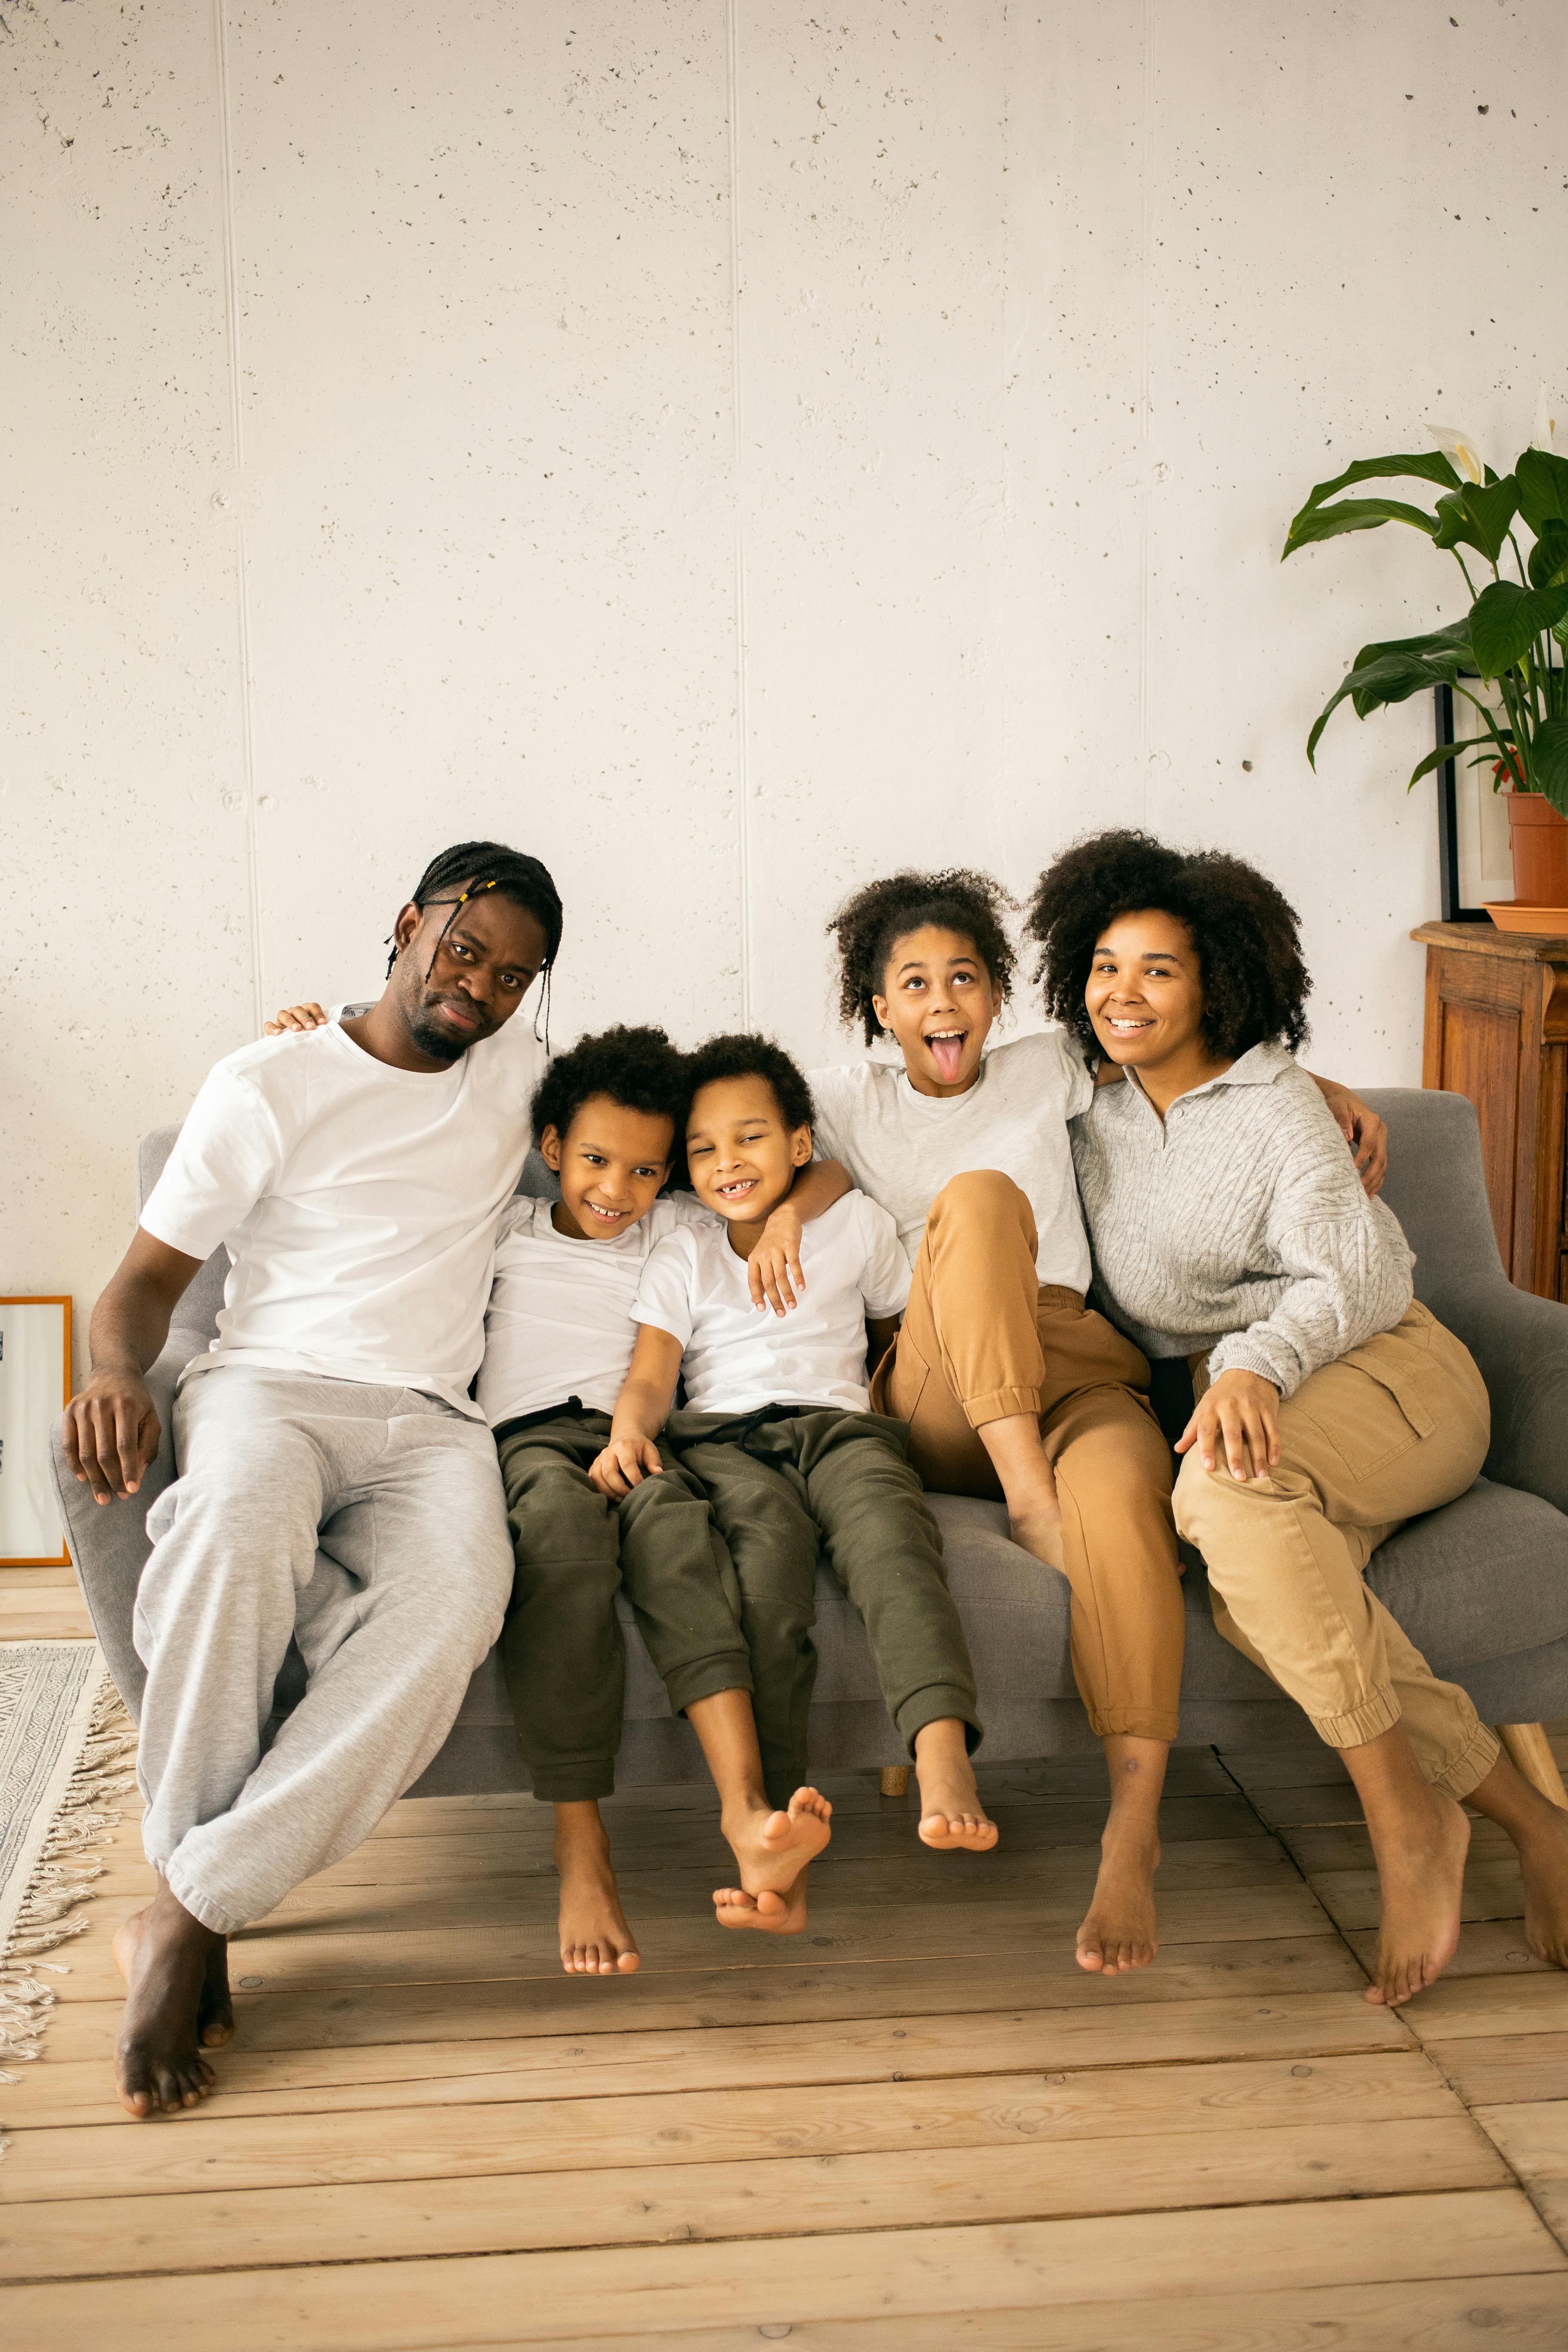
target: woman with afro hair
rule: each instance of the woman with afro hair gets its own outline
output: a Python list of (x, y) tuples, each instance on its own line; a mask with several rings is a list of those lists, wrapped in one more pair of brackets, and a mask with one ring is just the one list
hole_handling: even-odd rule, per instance
[(1466, 1348), (1413, 1297), (1412, 1255), (1392, 1211), (1365, 1192), (1322, 1093), (1297, 1062), (1310, 987), (1293, 910), (1267, 877), (1234, 856), (1173, 849), (1137, 832), (1110, 832), (1076, 845), (1042, 874), (1026, 914), (1047, 1010), (1122, 1084), (1101, 1084), (1073, 1123), (1073, 1152), (1094, 1255), (1095, 1288), (1118, 1328), (1145, 1355), (1188, 1383), (1173, 1502), (1177, 1530), (1203, 1552), (1218, 1630), (1300, 1704), (1321, 1738), (1340, 1751), (1362, 1799), (1382, 1883), (1383, 1916), (1372, 2000), (1397, 2006), (1434, 1980), (1457, 1948), (1469, 1804), (1501, 1822), (1521, 1848), (1531, 1948), (1561, 1967), (1568, 1963), (1568, 1820), (1518, 1775), (1462, 1689), (1438, 1680), (1363, 1579), (1371, 1552), (1408, 1517), (1437, 1508), (1471, 1486), (1489, 1450), (1489, 1406), (1483, 1381)]

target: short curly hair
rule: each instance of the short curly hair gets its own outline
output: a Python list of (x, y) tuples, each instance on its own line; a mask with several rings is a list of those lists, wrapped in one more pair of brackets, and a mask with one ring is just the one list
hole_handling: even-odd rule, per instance
[(840, 965), (838, 1012), (845, 1027), (862, 1026), (867, 1045), (875, 1044), (881, 1031), (872, 1000), (882, 990), (889, 954), (897, 939), (931, 924), (967, 937), (1005, 1000), (1011, 990), (1016, 957), (1005, 927), (1006, 914), (1016, 903), (995, 879), (976, 870), (957, 868), (929, 874), (903, 871), (865, 886), (843, 903), (826, 927), (837, 945)]
[(717, 1035), (698, 1047), (685, 1061), (689, 1108), (701, 1087), (723, 1080), (756, 1076), (767, 1083), (786, 1127), (792, 1129), (815, 1124), (815, 1108), (808, 1082), (796, 1064), (776, 1042), (761, 1034), (739, 1033)]
[(1045, 1008), (1094, 1052), (1099, 1048), (1084, 1002), (1095, 946), (1110, 924), (1122, 915), (1145, 910), (1163, 911), (1184, 924), (1197, 950), (1205, 996), (1202, 1035), (1212, 1054), (1233, 1058), (1268, 1039), (1298, 1050), (1310, 1034), (1303, 1006), (1313, 984), (1300, 954), (1298, 915), (1276, 886), (1251, 864), (1220, 850), (1181, 851), (1136, 830), (1112, 830), (1084, 839), (1066, 850), (1041, 875), (1027, 907), (1024, 932), (1041, 948), (1034, 978), (1043, 986)]
[(579, 1040), (571, 1049), (553, 1057), (532, 1097), (531, 1108), (532, 1136), (536, 1146), (550, 1127), (564, 1139), (575, 1116), (590, 1099), (603, 1097), (624, 1109), (671, 1119), (673, 1139), (671, 1157), (677, 1152), (690, 1092), (684, 1058), (660, 1027), (618, 1025)]

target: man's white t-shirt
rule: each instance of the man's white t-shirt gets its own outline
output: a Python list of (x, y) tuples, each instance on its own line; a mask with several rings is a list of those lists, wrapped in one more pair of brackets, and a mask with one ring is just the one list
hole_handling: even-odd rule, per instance
[(867, 1062), (807, 1072), (816, 1108), (815, 1143), (817, 1157), (838, 1160), (857, 1185), (893, 1215), (909, 1263), (918, 1256), (929, 1212), (936, 1196), (955, 1175), (991, 1169), (1009, 1176), (1028, 1197), (1037, 1227), (1037, 1280), (1087, 1293), (1090, 1277), (1089, 1251), (1079, 1201), (1067, 1122), (1092, 1101), (1093, 1083), (1079, 1048), (1064, 1030), (1056, 1028), (994, 1045), (984, 1053), (974, 1085), (960, 1096), (932, 1098), (916, 1091), (902, 1066)]
[(516, 1185), (529, 1142), (529, 1107), (544, 1059), (525, 1007), (441, 1072), (405, 1072), (374, 1059), (333, 1024), (252, 1044), (220, 1061), (207, 1076), (139, 1220), (142, 1228), (173, 1248), (201, 1260), (224, 1243), (232, 1260), (215, 1341), (186, 1368), (185, 1378), (231, 1363), (424, 1391), (477, 1419), (480, 1410), (466, 1393), (480, 1360), (497, 1219)]
[(697, 1411), (741, 1413), (773, 1403), (837, 1408), (859, 1413), (868, 1410), (866, 1318), (890, 1318), (902, 1314), (910, 1291), (910, 1271), (891, 1218), (862, 1192), (851, 1192), (804, 1227), (800, 1255), (805, 1286), (797, 1305), (783, 1318), (751, 1302), (747, 1262), (731, 1248), (726, 1224), (686, 1225), (661, 1240), (647, 1258), (631, 1311), (636, 1320), (666, 1330), (681, 1342), (687, 1408)]
[(637, 1333), (631, 1312), (646, 1263), (655, 1246), (682, 1225), (717, 1226), (720, 1221), (688, 1192), (660, 1196), (636, 1226), (611, 1241), (563, 1237), (553, 1228), (550, 1201), (520, 1197), (503, 1213), (498, 1236), (477, 1400), (491, 1426), (577, 1398), (587, 1409), (612, 1413), (629, 1368)]

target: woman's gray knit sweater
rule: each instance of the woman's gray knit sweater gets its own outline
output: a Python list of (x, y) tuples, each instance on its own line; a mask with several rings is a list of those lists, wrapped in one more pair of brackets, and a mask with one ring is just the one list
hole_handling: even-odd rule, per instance
[(1411, 1302), (1413, 1255), (1391, 1210), (1365, 1197), (1343, 1137), (1317, 1087), (1282, 1046), (1265, 1043), (1247, 1051), (1221, 1076), (1174, 1101), (1163, 1122), (1135, 1079), (1098, 1088), (1092, 1106), (1071, 1122), (1076, 1169), (1093, 1253), (1096, 1293), (1112, 1318), (1151, 1359), (1209, 1352), (1211, 1378), (1234, 1368), (1258, 1372), (1289, 1397), (1312, 1372), (1398, 1322)]

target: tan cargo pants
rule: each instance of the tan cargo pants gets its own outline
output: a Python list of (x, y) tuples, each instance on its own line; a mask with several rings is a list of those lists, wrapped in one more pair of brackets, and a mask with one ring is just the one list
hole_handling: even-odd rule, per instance
[[(1176, 1528), (1205, 1557), (1215, 1622), (1222, 1633), (1300, 1705), (1325, 1743), (1343, 1748), (1363, 1745), (1402, 1721), (1426, 1779), (1461, 1800), (1484, 1779), (1499, 1757), (1498, 1742), (1461, 1688), (1438, 1679), (1363, 1579), (1372, 1551), (1409, 1517), (1435, 1509), (1466, 1491), (1481, 1470), (1489, 1441), (1489, 1404), (1484, 1382), (1466, 1348), (1417, 1303), (1397, 1325), (1313, 1374), (1280, 1406), (1281, 1463), (1264, 1478), (1236, 1482), (1217, 1452), (1215, 1470), (1205, 1472), (1194, 1450), (1184, 1457), (1173, 1494)], [(1194, 1387), (1201, 1395), (1207, 1378), (1194, 1366)]]
[(1065, 1568), (1072, 1588), (1071, 1653), (1075, 1678), (1096, 1735), (1121, 1733), (1173, 1741), (1177, 1731), (1185, 1626), (1171, 1511), (1171, 1456), (1147, 1399), (1149, 1370), (1143, 1356), (1074, 1291), (1037, 1284), (1034, 1217), (1026, 1195), (1006, 1175), (985, 1170), (954, 1178), (932, 1203), (900, 1334), (872, 1380), (874, 1409), (910, 1424), (909, 1457), (929, 1489), (999, 1498), (1002, 1491), (977, 1429), (988, 1421), (1035, 1412), (1062, 1501)]

